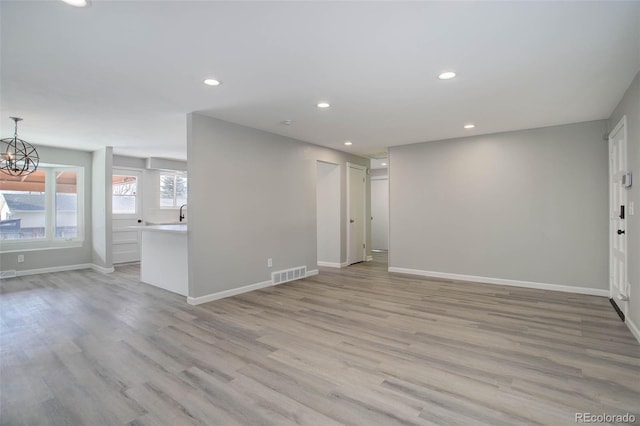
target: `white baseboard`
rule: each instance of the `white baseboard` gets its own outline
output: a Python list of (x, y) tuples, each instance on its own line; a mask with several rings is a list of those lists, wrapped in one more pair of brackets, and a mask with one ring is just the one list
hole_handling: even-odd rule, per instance
[(52, 267), (34, 269), (17, 271), (15, 272), (18, 277), (22, 276), (35, 275), (39, 274), (59, 272), (76, 270), (87, 269), (91, 268), (91, 264), (85, 264), (68, 265)]
[(393, 267), (389, 267), (387, 271), (391, 272), (430, 277), (447, 279), (459, 281), (467, 281), (492, 284), (538, 289), (557, 291), (598, 296), (609, 297), (609, 289), (597, 289), (545, 283), (534, 282), (494, 278), (438, 272)]
[(373, 260), (373, 256), (371, 255), (370, 255), (366, 257), (365, 261), (371, 261)]
[[(271, 280), (261, 282), (219, 292), (209, 294), (204, 296), (196, 297), (188, 297), (187, 300), (188, 304), (193, 305), (197, 305), (245, 293), (275, 285), (272, 280)], [(305, 277), (317, 275), (320, 272), (316, 269), (307, 271)], [(285, 282), (291, 282), (290, 280)]]
[(274, 285), (271, 280), (261, 282), (219, 292), (209, 294), (204, 296), (196, 297), (187, 297), (188, 304), (193, 305), (197, 305), (209, 302), (216, 300), (233, 296), (244, 293), (249, 292)]
[[(114, 268), (106, 268), (93, 264), (88, 263), (84, 264), (66, 265), (52, 267), (15, 271), (0, 271), (0, 279), (6, 278), (17, 277), (41, 274), (87, 269), (91, 269), (98, 272), (105, 273), (109, 273), (114, 272)], [(5, 276), (3, 272), (15, 272), (15, 275), (9, 274)]]
[(337, 268), (343, 268), (348, 266), (348, 263), (346, 262), (340, 263), (334, 262), (330, 262), (318, 261), (317, 264), (319, 266)]
[(97, 272), (104, 273), (112, 273), (116, 270), (115, 269), (114, 267), (106, 268), (95, 264), (91, 264), (90, 268)]
[(342, 267), (342, 263), (332, 262), (318, 261), (317, 264), (318, 266), (336, 268), (340, 268)]
[(625, 322), (627, 326), (638, 342), (640, 343), (640, 329), (627, 317), (625, 318)]

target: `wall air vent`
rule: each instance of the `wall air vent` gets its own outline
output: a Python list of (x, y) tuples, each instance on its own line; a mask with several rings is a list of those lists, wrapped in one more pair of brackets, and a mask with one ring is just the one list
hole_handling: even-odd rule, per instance
[(272, 273), (272, 280), (273, 284), (278, 284), (299, 279), (306, 277), (306, 266), (299, 267), (278, 271)]

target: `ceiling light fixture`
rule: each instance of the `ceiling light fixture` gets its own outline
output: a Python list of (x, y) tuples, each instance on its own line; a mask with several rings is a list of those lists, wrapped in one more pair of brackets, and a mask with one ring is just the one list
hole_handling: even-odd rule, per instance
[(61, 0), (65, 3), (72, 6), (77, 7), (85, 7), (88, 5), (88, 1), (86, 0)]
[(0, 140), (0, 172), (12, 176), (25, 176), (37, 170), (39, 163), (39, 156), (35, 147), (29, 143), (23, 140), (18, 138), (18, 132), (17, 130), (18, 122), (23, 120), (17, 117), (8, 117), (15, 122), (15, 130), (13, 138), (4, 138)]
[(383, 166), (387, 166), (387, 163), (384, 162), (380, 164)]
[(353, 145), (352, 144), (352, 142), (350, 141), (346, 141), (345, 140), (344, 145), (349, 146)]
[(452, 71), (445, 71), (447, 72), (442, 72), (442, 73), (438, 75), (438, 78), (442, 80), (446, 80), (453, 79), (455, 76), (456, 78), (456, 73)]
[(466, 124), (465, 126), (464, 124), (464, 129), (471, 129), (475, 128), (475, 125), (473, 124)]
[(327, 102), (320, 102), (315, 105), (319, 108), (329, 108), (331, 105)]
[(202, 82), (206, 85), (211, 86), (218, 86), (222, 83), (218, 80), (214, 79), (206, 79)]

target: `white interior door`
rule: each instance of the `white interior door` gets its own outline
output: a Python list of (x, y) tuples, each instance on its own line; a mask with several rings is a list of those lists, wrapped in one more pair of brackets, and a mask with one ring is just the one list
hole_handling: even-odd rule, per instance
[(348, 202), (348, 256), (347, 263), (352, 264), (364, 261), (366, 248), (365, 243), (365, 186), (366, 182), (365, 173), (366, 171), (364, 167), (352, 164), (347, 164), (348, 172), (348, 186)]
[(112, 225), (113, 231), (112, 246), (113, 262), (114, 264), (140, 261), (140, 231), (134, 230), (128, 227), (138, 225), (142, 220), (141, 207), (142, 209), (141, 196), (142, 185), (141, 176), (141, 172), (132, 170), (122, 169), (113, 169), (112, 176)]
[(628, 213), (627, 208), (627, 194), (623, 182), (623, 178), (627, 170), (626, 116), (623, 118), (611, 133), (609, 139), (610, 185), (610, 296), (625, 316), (626, 315), (628, 302), (627, 259), (627, 241), (626, 226)]

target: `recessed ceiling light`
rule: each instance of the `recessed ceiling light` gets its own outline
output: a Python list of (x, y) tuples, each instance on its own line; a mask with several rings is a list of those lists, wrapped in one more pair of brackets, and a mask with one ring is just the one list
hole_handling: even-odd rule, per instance
[(352, 142), (350, 141), (346, 141), (345, 140), (344, 145), (349, 146), (353, 145), (352, 144)]
[(466, 124), (465, 126), (464, 124), (464, 129), (470, 129), (475, 128), (475, 125), (473, 124)]
[(284, 119), (283, 124), (288, 126), (292, 124), (292, 120), (288, 119), (286, 120), (285, 121)]
[(218, 80), (214, 79), (206, 79), (202, 82), (206, 85), (211, 86), (217, 86), (221, 84), (222, 83)]
[(320, 102), (315, 105), (319, 108), (329, 108), (330, 106), (331, 105), (327, 102)]
[(85, 7), (88, 5), (88, 1), (86, 0), (61, 0), (65, 3), (75, 7)]
[(387, 166), (387, 163), (384, 162), (380, 164), (383, 166)]
[(456, 73), (452, 71), (445, 71), (447, 72), (442, 72), (442, 73), (438, 75), (438, 78), (442, 80), (447, 80), (456, 77)]

